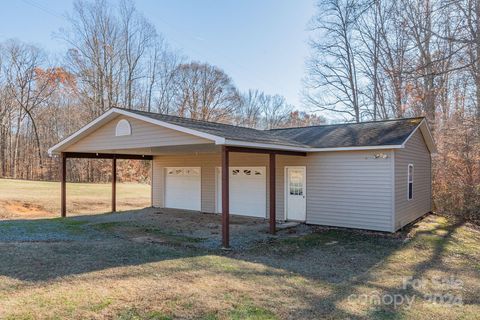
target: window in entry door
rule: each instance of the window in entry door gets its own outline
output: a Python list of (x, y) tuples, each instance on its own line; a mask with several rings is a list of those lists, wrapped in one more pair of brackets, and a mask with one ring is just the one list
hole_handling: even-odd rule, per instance
[(290, 173), (289, 186), (289, 191), (290, 195), (295, 195), (302, 196), (303, 194), (303, 178), (302, 173), (301, 173), (297, 171), (291, 171)]

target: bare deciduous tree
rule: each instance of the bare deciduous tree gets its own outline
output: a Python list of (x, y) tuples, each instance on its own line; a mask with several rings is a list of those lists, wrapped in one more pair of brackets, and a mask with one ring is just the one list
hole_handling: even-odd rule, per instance
[(355, 42), (356, 22), (363, 8), (358, 0), (329, 0), (318, 2), (317, 14), (312, 23), (312, 29), (315, 33), (315, 37), (311, 41), (312, 55), (307, 65), (308, 73), (306, 84), (308, 90), (305, 98), (307, 103), (319, 109), (345, 114), (354, 118), (357, 123), (361, 120), (361, 114), (362, 104), (360, 100), (360, 87), (359, 74), (357, 67), (359, 56)]
[(142, 69), (142, 61), (147, 55), (148, 51), (153, 50), (156, 55), (161, 47), (155, 43), (158, 37), (155, 29), (141, 14), (137, 12), (133, 3), (127, 0), (123, 0), (120, 5), (121, 45), (123, 53), (120, 53), (121, 59), (126, 64), (123, 71), (124, 75), (124, 96), (123, 105), (130, 110), (134, 105), (134, 101), (136, 96), (134, 90), (140, 90), (140, 88), (136, 88), (135, 84), (141, 80), (145, 75)]
[[(13, 162), (17, 163), (19, 156), (19, 135), (22, 121), (26, 118), (30, 121), (33, 131), (33, 137), (36, 143), (39, 165), (42, 166), (42, 147), (40, 141), (35, 115), (36, 109), (40, 107), (48, 99), (55, 89), (55, 69), (42, 70), (40, 66), (44, 64), (44, 54), (38, 48), (18, 42), (9, 42), (5, 48), (8, 56), (8, 62), (6, 69), (7, 82), (6, 87), (8, 93), (12, 100), (18, 108), (19, 115), (17, 119), (17, 128)], [(15, 178), (18, 174), (18, 164), (13, 175)]]
[(225, 74), (222, 70), (214, 66), (203, 63), (192, 62), (187, 64), (181, 64), (174, 70), (173, 77), (173, 84), (175, 92), (174, 99), (174, 104), (176, 107), (175, 113), (180, 116), (203, 120), (216, 121), (229, 121), (236, 110), (240, 105), (240, 95), (229, 76)]
[(242, 101), (241, 106), (238, 110), (236, 119), (235, 123), (242, 126), (254, 128), (258, 128), (261, 127), (262, 109), (259, 101), (259, 97), (263, 93), (258, 90), (249, 89), (246, 93), (242, 94)]
[(368, 119), (414, 116), (426, 116), (439, 148), (439, 155), (433, 158), (433, 170), (435, 203), (440, 212), (455, 212), (473, 220), (480, 220), (480, 153), (480, 128), (479, 124), (480, 104), (480, 18), (480, 0), (400, 0), (357, 0), (343, 1), (319, 0), (319, 10), (314, 21), (318, 27), (314, 29), (317, 41), (312, 43), (313, 56), (307, 69), (310, 90), (306, 100), (311, 106), (348, 116), (348, 120), (359, 121), (359, 116)]
[(263, 129), (269, 129), (287, 126), (289, 118), (293, 110), (293, 106), (288, 104), (283, 96), (277, 95), (269, 95), (258, 90), (249, 90), (248, 92), (242, 95), (242, 102), (241, 106), (238, 110), (238, 114), (236, 122), (237, 124), (249, 127)]
[[(309, 106), (322, 113), (313, 114), (297, 110), (281, 96), (253, 90), (240, 94), (228, 75), (220, 69), (209, 64), (192, 62), (171, 48), (158, 32), (135, 8), (133, 2), (108, 2), (104, 0), (80, 0), (75, 3), (69, 28), (59, 34), (70, 49), (62, 66), (53, 66), (44, 52), (34, 46), (15, 41), (0, 42), (0, 175), (28, 179), (56, 179), (58, 175), (58, 160), (46, 157), (46, 149), (111, 107), (116, 106), (152, 111), (263, 129), (321, 124), (325, 122), (324, 115), (339, 114), (349, 121), (356, 121), (425, 115), (432, 127), (439, 152), (433, 156), (433, 185), (434, 203), (438, 212), (452, 213), (476, 221), (480, 219), (480, 0), (318, 0), (318, 11), (312, 22), (312, 56), (307, 64), (306, 93), (305, 100)], [(107, 163), (83, 160), (69, 163), (72, 181), (107, 181), (110, 171)], [(148, 174), (148, 164), (127, 163), (118, 175), (124, 179), (145, 181)]]
[(107, 2), (102, 0), (98, 0), (94, 2), (78, 1), (74, 3), (74, 13), (69, 18), (71, 30), (62, 30), (60, 36), (70, 47), (68, 54), (68, 64), (71, 70), (79, 80), (78, 86), (82, 103), (90, 109), (92, 118), (97, 116), (112, 107), (118, 105), (120, 97), (121, 71), (122, 62), (120, 58), (121, 50), (121, 29), (117, 18), (112, 12)]

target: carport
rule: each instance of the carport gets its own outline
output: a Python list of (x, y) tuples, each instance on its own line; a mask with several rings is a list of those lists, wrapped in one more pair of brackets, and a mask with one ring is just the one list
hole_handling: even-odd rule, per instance
[[(165, 190), (158, 192), (155, 188), (165, 188), (165, 180), (156, 179), (156, 175), (164, 176), (164, 170), (154, 173), (153, 161), (156, 157), (160, 158), (164, 155), (189, 155), (193, 158), (201, 154), (211, 154), (220, 157), (221, 202), (222, 240), (223, 247), (228, 248), (230, 235), (229, 230), (230, 204), (231, 199), (230, 188), (230, 170), (232, 154), (262, 155), (268, 157), (266, 169), (268, 196), (266, 203), (275, 205), (268, 205), (268, 210), (269, 232), (275, 235), (277, 216), (277, 162), (280, 155), (298, 159), (306, 157), (306, 152), (287, 141), (273, 141), (274, 145), (248, 141), (242, 144), (237, 140), (229, 140), (227, 134), (231, 131), (236, 137), (250, 134), (248, 130), (253, 130), (252, 135), (244, 138), (254, 140), (258, 134), (257, 130), (197, 121), (191, 121), (187, 119), (132, 111), (117, 108), (113, 108), (72, 135), (60, 142), (49, 150), (50, 155), (58, 155), (61, 160), (61, 216), (65, 218), (67, 214), (66, 199), (67, 195), (66, 190), (67, 160), (76, 158), (107, 159), (112, 159), (112, 212), (116, 212), (116, 193), (117, 159), (146, 160), (152, 161), (152, 206), (154, 206), (155, 195), (161, 193), (163, 198)], [(213, 134), (216, 126), (222, 126), (223, 134)], [(260, 141), (265, 141), (265, 138), (259, 137)], [(205, 193), (209, 190), (201, 190)], [(212, 168), (217, 167), (212, 164)]]

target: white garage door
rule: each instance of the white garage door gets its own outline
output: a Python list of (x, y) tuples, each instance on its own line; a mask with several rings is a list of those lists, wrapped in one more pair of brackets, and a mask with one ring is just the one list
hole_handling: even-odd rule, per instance
[(165, 183), (165, 207), (201, 211), (201, 169), (198, 167), (172, 167), (170, 168), (166, 168)]
[[(230, 184), (230, 213), (241, 215), (266, 218), (266, 171), (265, 167), (230, 167), (230, 174), (229, 178)], [(217, 168), (217, 212), (221, 212), (221, 168)]]

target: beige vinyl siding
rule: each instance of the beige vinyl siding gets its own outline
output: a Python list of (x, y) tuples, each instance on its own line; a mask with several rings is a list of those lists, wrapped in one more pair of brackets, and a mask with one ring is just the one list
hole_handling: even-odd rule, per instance
[[(216, 168), (221, 166), (221, 155), (218, 153), (212, 154), (155, 156), (153, 162), (153, 177), (152, 181), (153, 203), (154, 207), (163, 207), (164, 203), (164, 172), (166, 167), (201, 167), (201, 193), (202, 197), (201, 206), (203, 212), (215, 213), (216, 193), (216, 179), (215, 172)], [(284, 170), (285, 166), (306, 166), (306, 158), (294, 156), (277, 156), (276, 185), (276, 200), (277, 220), (285, 220), (284, 209)], [(266, 173), (267, 206), (266, 211), (268, 217), (269, 207), (269, 173), (268, 168), (269, 160), (269, 156), (264, 154), (236, 153), (230, 153), (230, 166), (238, 166), (253, 167), (258, 166), (267, 168)]]
[[(161, 146), (167, 146), (197, 144), (212, 143), (212, 141), (156, 125), (137, 119), (125, 116), (118, 116), (88, 135), (67, 148), (65, 151), (72, 152), (92, 152), (104, 150), (109, 150), (135, 148), (145, 148)], [(117, 137), (115, 134), (116, 125), (121, 119), (125, 119), (129, 121), (132, 131), (131, 135)]]
[[(404, 149), (395, 149), (395, 230), (400, 228), (427, 213), (431, 211), (431, 161), (430, 154), (427, 148), (420, 130), (417, 130), (406, 144)], [(408, 186), (407, 182), (408, 176), (407, 170), (410, 163), (414, 165), (413, 188), (413, 199), (408, 200)]]
[[(313, 224), (344, 227), (386, 231), (392, 231), (393, 221), (392, 203), (393, 187), (393, 163), (391, 150), (376, 150), (372, 151), (346, 151), (310, 153), (307, 157), (307, 223)], [(387, 158), (375, 158), (375, 154), (386, 154)]]
[[(216, 176), (215, 172), (216, 168), (221, 166), (221, 157), (220, 153), (211, 154), (183, 155), (155, 156), (153, 161), (154, 179), (152, 180), (153, 186), (154, 201), (154, 206), (160, 207), (164, 207), (164, 172), (166, 167), (201, 167), (201, 211), (211, 213), (215, 212), (216, 194)], [(267, 167), (268, 161), (268, 156), (260, 154), (230, 153), (230, 166), (258, 166)], [(267, 184), (267, 200), (268, 198), (268, 182)], [(267, 171), (267, 183), (269, 178)]]

